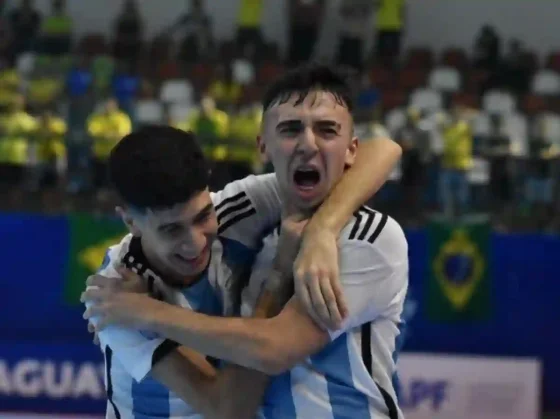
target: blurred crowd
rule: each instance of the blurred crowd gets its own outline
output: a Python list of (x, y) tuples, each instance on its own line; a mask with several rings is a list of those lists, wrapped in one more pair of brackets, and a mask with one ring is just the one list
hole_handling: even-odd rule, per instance
[[(148, 40), (145, 31), (145, 17), (134, 0), (123, 0), (120, 14), (116, 16), (110, 34), (93, 33), (75, 37), (73, 17), (67, 13), (64, 0), (52, 0), (50, 14), (41, 15), (31, 0), (21, 0), (15, 7), (2, 11), (0, 38), (0, 206), (4, 209), (38, 209), (49, 212), (80, 210), (110, 211), (113, 202), (104, 164), (113, 145), (133, 128), (143, 124), (165, 123), (196, 132), (209, 159), (213, 161), (213, 187), (219, 187), (229, 180), (271, 169), (258, 160), (255, 144), (262, 114), (259, 103), (264, 88), (288, 67), (314, 58), (327, 3), (321, 0), (290, 0), (286, 52), (264, 37), (261, 27), (264, 0), (240, 0), (234, 39), (216, 40), (211, 19), (203, 0), (186, 0), (184, 12)], [(406, 28), (406, 0), (344, 0), (338, 9), (339, 38), (332, 55), (336, 63), (351, 70), (355, 91), (357, 132), (363, 142), (387, 132), (404, 147), (403, 159), (387, 185), (376, 197), (373, 205), (390, 210), (405, 223), (421, 224), (429, 213), (441, 212), (450, 218), (488, 211), (502, 229), (557, 229), (555, 213), (560, 197), (558, 152), (560, 145), (560, 52), (540, 58), (516, 39), (503, 41), (495, 29), (486, 25), (475, 36), (471, 52), (452, 47), (437, 55), (427, 46), (401, 51), (402, 35)], [(371, 50), (366, 50), (368, 26), (375, 25), (375, 38)]]

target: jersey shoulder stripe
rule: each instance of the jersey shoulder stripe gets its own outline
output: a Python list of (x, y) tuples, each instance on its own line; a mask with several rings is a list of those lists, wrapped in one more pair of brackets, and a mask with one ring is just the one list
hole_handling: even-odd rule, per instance
[(388, 216), (380, 213), (366, 206), (362, 206), (359, 210), (354, 213), (355, 221), (348, 223), (347, 228), (351, 231), (348, 235), (348, 240), (366, 241), (373, 244), (384, 228), (387, 222)]
[(257, 213), (249, 197), (245, 191), (242, 191), (235, 195), (227, 198), (216, 204), (215, 209), (216, 209), (218, 224), (218, 234), (221, 234), (235, 224)]

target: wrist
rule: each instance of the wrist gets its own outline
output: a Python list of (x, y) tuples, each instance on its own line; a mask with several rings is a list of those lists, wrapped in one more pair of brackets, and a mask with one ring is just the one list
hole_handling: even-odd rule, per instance
[(169, 315), (169, 311), (176, 307), (169, 304), (156, 301), (156, 304), (154, 304), (154, 308), (146, 318), (142, 327), (154, 332), (159, 333), (167, 326), (171, 326), (167, 321), (174, 318), (173, 314)]
[(345, 224), (340, 221), (340, 217), (338, 217), (334, 214), (324, 214), (319, 210), (315, 215), (310, 221), (306, 227), (304, 231), (303, 240), (309, 236), (317, 233), (321, 233), (326, 231), (338, 236)]

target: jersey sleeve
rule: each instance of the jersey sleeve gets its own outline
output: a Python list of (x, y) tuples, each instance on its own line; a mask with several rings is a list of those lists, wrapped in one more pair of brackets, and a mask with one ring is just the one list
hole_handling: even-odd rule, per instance
[(252, 175), (241, 180), (230, 183), (223, 190), (211, 195), (216, 210), (218, 221), (218, 234), (223, 237), (234, 240), (250, 248), (255, 249), (260, 247), (263, 237), (269, 233), (280, 221), (281, 211), (281, 203), (275, 174), (269, 174), (256, 176)]
[[(117, 326), (109, 326), (100, 331), (98, 335), (101, 347), (104, 353), (108, 346), (130, 375), (138, 382), (144, 379), (151, 370), (153, 366), (175, 348), (177, 344), (173, 342), (159, 337), (155, 335), (148, 335), (138, 331)], [(98, 273), (107, 277), (116, 278), (120, 277), (115, 268), (116, 264), (119, 260), (119, 251), (117, 246), (109, 249), (106, 255), (101, 268)], [(97, 323), (98, 319), (92, 317), (91, 321), (95, 326)]]
[(352, 226), (349, 237), (340, 239), (340, 279), (349, 313), (341, 328), (337, 330), (329, 331), (332, 341), (345, 332), (375, 319), (381, 315), (400, 315), (406, 295), (408, 284), (408, 248), (406, 239), (402, 230), (398, 223), (389, 217), (378, 213), (365, 214), (365, 220), (358, 220), (356, 225)]

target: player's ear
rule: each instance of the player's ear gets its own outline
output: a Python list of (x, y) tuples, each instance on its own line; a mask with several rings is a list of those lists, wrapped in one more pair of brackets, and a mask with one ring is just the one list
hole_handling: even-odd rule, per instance
[(266, 153), (266, 146), (261, 135), (258, 135), (256, 140), (257, 142), (257, 146), (259, 153), (261, 162), (265, 164), (268, 163), (268, 157)]
[(351, 166), (353, 165), (355, 160), (359, 142), (357, 137), (353, 137), (349, 145), (347, 151), (346, 149), (345, 164), (347, 166)]
[(137, 225), (133, 216), (123, 207), (118, 206), (115, 207), (115, 211), (120, 217), (125, 225), (132, 235), (139, 237), (141, 236), (141, 232)]

